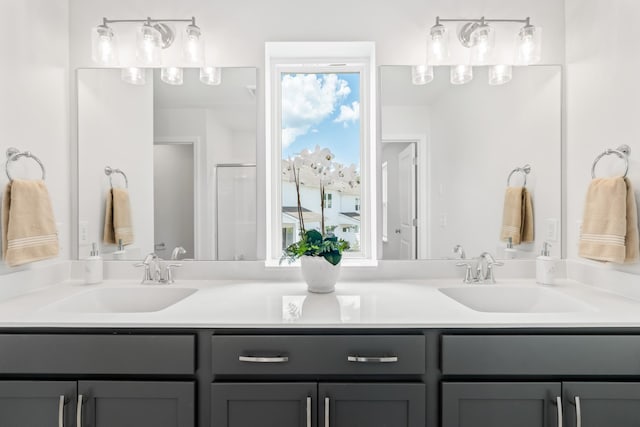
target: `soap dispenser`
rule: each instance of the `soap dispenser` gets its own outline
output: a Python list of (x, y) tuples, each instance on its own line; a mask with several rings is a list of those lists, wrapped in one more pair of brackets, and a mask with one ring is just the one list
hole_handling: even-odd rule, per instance
[(550, 249), (551, 245), (545, 241), (540, 255), (536, 259), (536, 282), (542, 284), (555, 284), (556, 278), (557, 261), (550, 256)]
[(517, 250), (513, 247), (513, 243), (512, 236), (508, 238), (507, 246), (504, 250), (504, 258), (507, 259), (515, 259), (517, 255)]
[(101, 283), (103, 279), (103, 261), (99, 254), (99, 250), (97, 248), (97, 244), (93, 242), (92, 249), (90, 255), (85, 261), (84, 276), (84, 280), (85, 284), (94, 284)]

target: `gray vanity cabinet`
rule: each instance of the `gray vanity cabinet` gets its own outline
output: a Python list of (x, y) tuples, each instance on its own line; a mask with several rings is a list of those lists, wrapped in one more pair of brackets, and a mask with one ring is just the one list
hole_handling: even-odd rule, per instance
[(212, 388), (212, 427), (313, 427), (320, 426), (343, 427), (425, 427), (425, 388), (423, 384), (374, 383), (213, 383)]
[(195, 405), (194, 382), (165, 382), (155, 381), (151, 382), (129, 381), (78, 381), (78, 396), (82, 396), (82, 404), (80, 417), (83, 421), (76, 427), (195, 427)]
[(71, 427), (75, 425), (73, 418), (76, 407), (76, 382), (72, 381), (0, 381), (0, 427)]
[(213, 383), (211, 389), (211, 427), (218, 427), (307, 427), (316, 426), (317, 412), (317, 383)]
[(565, 407), (565, 417), (568, 427), (637, 427), (640, 423), (640, 383), (636, 382), (564, 382), (563, 388)]
[(461, 383), (443, 382), (442, 387), (442, 427), (558, 427), (558, 421), (562, 415), (562, 407), (558, 411), (558, 400), (562, 395), (561, 383), (557, 382), (546, 383), (542, 382), (511, 382), (507, 383), (493, 382), (465, 382)]
[(425, 386), (421, 384), (355, 383), (319, 383), (319, 425), (334, 427), (425, 427)]

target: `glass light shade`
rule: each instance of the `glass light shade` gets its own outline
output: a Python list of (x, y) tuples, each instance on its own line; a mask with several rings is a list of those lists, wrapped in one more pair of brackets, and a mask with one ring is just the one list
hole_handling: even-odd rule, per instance
[(501, 64), (489, 67), (488, 71), (489, 79), (489, 85), (501, 85), (507, 83), (512, 80), (512, 66), (510, 65)]
[(137, 44), (136, 57), (140, 65), (149, 66), (156, 66), (160, 65), (161, 59), (161, 35), (159, 31), (148, 24), (145, 24), (139, 28), (137, 32)]
[(166, 83), (172, 85), (183, 85), (183, 69), (176, 67), (166, 67), (161, 69), (161, 80)]
[(221, 85), (221, 68), (212, 66), (205, 66), (200, 69), (200, 81), (205, 84), (210, 85)]
[(446, 27), (440, 24), (435, 24), (430, 30), (427, 45), (427, 63), (431, 65), (438, 65), (445, 61), (449, 56), (449, 33)]
[(121, 80), (127, 83), (135, 85), (144, 85), (146, 82), (146, 70), (142, 68), (136, 67), (128, 67), (122, 69), (121, 74)]
[(535, 27), (527, 24), (526, 26), (522, 27), (516, 38), (515, 65), (529, 65), (539, 63), (541, 59), (542, 31), (542, 27)]
[(204, 59), (204, 40), (200, 28), (195, 25), (191, 24), (186, 27), (186, 29), (183, 35), (183, 52), (185, 61), (190, 64), (195, 65), (199, 65), (203, 63)]
[(412, 75), (412, 83), (415, 85), (424, 85), (432, 81), (434, 77), (434, 71), (432, 66), (424, 65), (417, 65), (411, 67)]
[(450, 80), (451, 84), (456, 85), (460, 85), (465, 84), (469, 82), (473, 79), (473, 71), (472, 66), (468, 65), (455, 65), (451, 66), (450, 75)]
[(472, 44), (470, 54), (470, 59), (473, 64), (483, 65), (488, 63), (492, 55), (495, 44), (495, 32), (492, 27), (486, 24), (480, 24), (473, 32), (471, 36), (471, 42)]
[(117, 39), (112, 29), (105, 25), (100, 25), (92, 29), (92, 58), (95, 63), (106, 66), (114, 66), (118, 65)]

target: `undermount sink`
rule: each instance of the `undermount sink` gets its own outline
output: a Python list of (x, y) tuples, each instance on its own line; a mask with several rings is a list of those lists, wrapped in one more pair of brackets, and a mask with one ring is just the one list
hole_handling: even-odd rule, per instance
[(53, 304), (49, 308), (59, 312), (88, 313), (129, 313), (154, 312), (162, 310), (178, 302), (195, 293), (198, 289), (170, 287), (144, 286), (138, 287), (116, 288), (104, 288), (91, 290), (81, 294), (75, 295)]
[(510, 286), (478, 284), (461, 287), (439, 288), (440, 292), (473, 310), (481, 312), (506, 313), (561, 313), (593, 311), (593, 307), (579, 300), (551, 289), (538, 286)]

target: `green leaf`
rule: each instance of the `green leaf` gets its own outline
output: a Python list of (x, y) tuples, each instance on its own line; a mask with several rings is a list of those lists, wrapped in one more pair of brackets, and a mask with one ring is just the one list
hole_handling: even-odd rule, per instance
[(336, 251), (327, 252), (323, 254), (324, 258), (330, 263), (335, 266), (339, 264), (341, 260), (342, 256), (340, 252), (336, 250)]
[(322, 235), (319, 231), (315, 230), (310, 230), (306, 232), (306, 241), (307, 241), (312, 245), (321, 245), (323, 240)]

